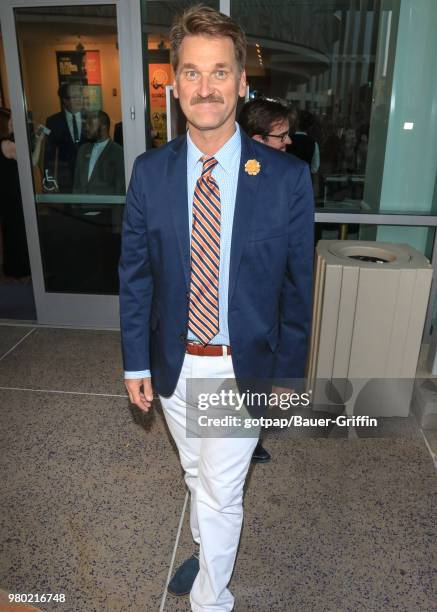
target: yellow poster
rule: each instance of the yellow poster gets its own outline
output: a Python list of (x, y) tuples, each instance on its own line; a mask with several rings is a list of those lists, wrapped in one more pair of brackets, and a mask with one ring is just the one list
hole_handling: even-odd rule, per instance
[(150, 110), (152, 137), (155, 145), (159, 146), (167, 142), (166, 115), (166, 106), (165, 87), (173, 82), (173, 73), (170, 64), (160, 64), (149, 64), (149, 81), (150, 103)]

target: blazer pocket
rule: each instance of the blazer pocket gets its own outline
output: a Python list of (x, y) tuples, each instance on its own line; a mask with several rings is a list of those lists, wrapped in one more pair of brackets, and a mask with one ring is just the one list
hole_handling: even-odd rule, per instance
[(249, 235), (248, 241), (251, 242), (279, 237), (287, 234), (287, 227), (283, 225), (277, 226), (270, 228), (263, 228), (256, 230), (252, 231)]
[(273, 353), (276, 349), (278, 345), (279, 339), (279, 325), (275, 324), (273, 328), (267, 333), (267, 340), (271, 350), (272, 350)]

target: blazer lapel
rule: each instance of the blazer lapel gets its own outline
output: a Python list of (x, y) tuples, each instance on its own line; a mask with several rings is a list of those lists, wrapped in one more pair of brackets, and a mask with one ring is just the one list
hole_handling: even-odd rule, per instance
[[(92, 172), (89, 179), (89, 184), (94, 179), (95, 175), (98, 170), (99, 166), (103, 164), (110, 150), (110, 146), (112, 142), (110, 139), (106, 144), (102, 151), (97, 159)], [(89, 153), (89, 160), (91, 157), (92, 149), (93, 145), (91, 146)], [(88, 166), (89, 168), (89, 163)]]
[(254, 175), (248, 174), (245, 170), (245, 165), (248, 160), (253, 159), (260, 161), (260, 156), (253, 149), (250, 138), (240, 130), (241, 138), (241, 156), (235, 206), (232, 232), (230, 262), (228, 303), (230, 304), (237, 280), (238, 270), (242, 255), (249, 233), (253, 211), (255, 207), (257, 193), (260, 175), (266, 170), (262, 166), (258, 174)]
[(167, 200), (170, 204), (172, 212), (174, 225), (177, 237), (187, 288), (189, 288), (190, 280), (190, 245), (187, 190), (187, 146), (186, 135), (176, 139), (170, 143), (170, 154), (168, 158), (167, 174), (168, 196)]

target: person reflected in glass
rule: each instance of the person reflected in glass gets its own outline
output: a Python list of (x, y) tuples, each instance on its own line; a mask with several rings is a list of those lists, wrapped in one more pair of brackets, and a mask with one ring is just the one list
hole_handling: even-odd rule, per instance
[(365, 174), (367, 160), (368, 146), (369, 125), (364, 124), (359, 127), (358, 132), (358, 142), (356, 150), (356, 170), (357, 174), (361, 175)]
[(0, 140), (6, 139), (10, 132), (9, 123), (10, 114), (10, 110), (4, 107), (0, 107)]
[(8, 124), (8, 134), (0, 140), (0, 178), (2, 190), (0, 201), (1, 205), (0, 212), (2, 235), (3, 267), (3, 276), (5, 281), (12, 282), (16, 281), (26, 283), (30, 281), (30, 266), (21, 194), (17, 162), (16, 150), (11, 113), (8, 109), (1, 109), (0, 114), (3, 124), (6, 117)]
[(355, 174), (356, 170), (356, 166), (357, 160), (356, 156), (357, 140), (356, 130), (351, 124), (350, 120), (348, 120), (348, 126), (344, 133), (344, 137), (342, 153), (342, 160), (341, 169), (344, 174)]
[(95, 111), (88, 115), (85, 128), (87, 138), (89, 142), (80, 147), (75, 168), (73, 193), (85, 193), (97, 195), (125, 195), (125, 187), (123, 148), (110, 139), (110, 117), (103, 111)]
[(287, 152), (292, 154), (308, 163), (312, 174), (316, 174), (318, 172), (320, 165), (320, 152), (318, 143), (309, 135), (309, 133), (314, 124), (314, 118), (311, 112), (305, 111), (300, 111), (298, 114), (295, 131), (291, 134), (291, 143), (286, 147)]
[(83, 98), (82, 86), (74, 84), (62, 84), (58, 90), (62, 111), (48, 117), (46, 121), (46, 127), (49, 133), (45, 147), (44, 158), (44, 177), (46, 182), (55, 181), (59, 191), (65, 193), (72, 193), (75, 165), (79, 147), (87, 141), (84, 125)]
[(116, 122), (114, 129), (114, 142), (118, 144), (119, 146), (123, 147), (123, 126), (121, 121), (117, 123)]

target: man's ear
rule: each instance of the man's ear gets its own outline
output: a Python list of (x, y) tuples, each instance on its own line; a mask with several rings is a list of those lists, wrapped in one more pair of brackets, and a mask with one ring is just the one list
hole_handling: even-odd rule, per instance
[(173, 82), (173, 94), (176, 99), (180, 98), (179, 97), (177, 87), (176, 79), (174, 79)]
[(246, 72), (247, 71), (243, 70), (240, 76), (239, 83), (239, 96), (241, 97), (245, 97), (246, 95), (247, 80), (246, 79)]
[(252, 136), (253, 139), (259, 142), (264, 143), (264, 140), (262, 136), (258, 134), (256, 134)]

